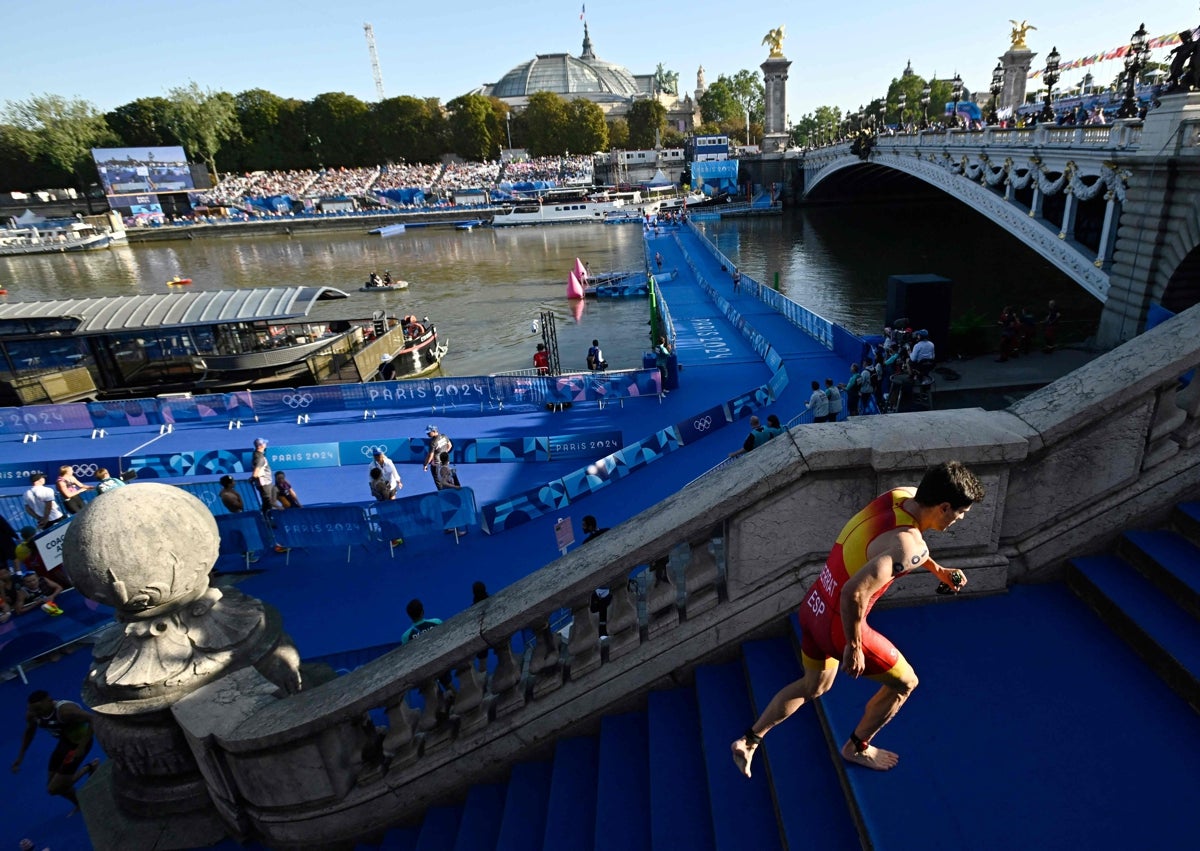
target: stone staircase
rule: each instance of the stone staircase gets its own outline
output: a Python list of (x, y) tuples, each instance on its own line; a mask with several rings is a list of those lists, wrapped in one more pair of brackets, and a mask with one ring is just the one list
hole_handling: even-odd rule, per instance
[[(1179, 835), (1189, 822), (1187, 806), (1200, 792), (1188, 749), (1155, 747), (1167, 730), (1182, 743), (1200, 733), (1200, 502), (1178, 505), (1167, 529), (1127, 532), (1112, 553), (1070, 560), (1067, 583), (1013, 588), (1007, 595), (957, 603), (878, 611), (871, 621), (902, 644), (931, 684), (919, 689), (887, 734), (905, 749), (900, 768), (886, 775), (848, 768), (835, 753), (875, 685), (843, 679), (815, 709), (805, 708), (771, 733), (748, 782), (731, 765), (729, 745), (781, 686), (801, 673), (795, 617), (781, 634), (742, 643), (733, 659), (696, 668), (685, 686), (651, 692), (637, 710), (603, 717), (595, 734), (559, 739), (549, 760), (513, 765), (506, 782), (475, 785), (460, 803), (430, 808), (420, 824), (392, 829), (369, 847), (403, 851), (564, 849), (728, 851), (790, 849), (912, 848), (1123, 847)], [(1152, 827), (1134, 816), (1153, 801), (1162, 803)], [(1049, 658), (1062, 654), (1071, 670), (1033, 659), (1042, 647)], [(1103, 679), (1099, 695), (1087, 695), (1087, 684)], [(1142, 657), (1122, 651), (1119, 635)], [(988, 754), (985, 772), (975, 750)]]
[(1067, 583), (1119, 635), (1134, 648), (1152, 670), (1200, 713), (1200, 546), (1200, 501), (1177, 504), (1167, 529), (1127, 531), (1111, 553), (1071, 559)]
[(748, 725), (779, 687), (800, 675), (795, 635), (789, 634), (747, 642), (733, 661), (698, 667), (691, 685), (649, 693), (642, 710), (603, 717), (596, 735), (572, 737), (556, 742), (549, 762), (526, 762), (514, 766), (507, 783), (475, 785), (461, 804), (431, 808), (420, 825), (390, 830), (375, 847), (413, 851), (484, 849), (618, 849), (622, 851), (746, 849), (768, 851), (802, 847), (801, 833), (814, 827), (814, 813), (820, 820), (823, 849), (860, 848), (832, 754), (816, 712), (801, 712), (772, 734), (765, 760), (760, 753), (750, 782), (735, 771), (728, 751), (731, 740)]

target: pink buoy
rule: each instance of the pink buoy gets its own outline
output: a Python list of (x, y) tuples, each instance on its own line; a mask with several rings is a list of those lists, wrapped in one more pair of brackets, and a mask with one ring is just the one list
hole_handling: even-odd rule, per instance
[(584, 289), (579, 279), (574, 271), (570, 271), (567, 288), (567, 295), (568, 299), (584, 299)]
[(575, 274), (581, 282), (587, 283), (588, 275), (586, 268), (579, 258), (576, 257), (574, 270)]

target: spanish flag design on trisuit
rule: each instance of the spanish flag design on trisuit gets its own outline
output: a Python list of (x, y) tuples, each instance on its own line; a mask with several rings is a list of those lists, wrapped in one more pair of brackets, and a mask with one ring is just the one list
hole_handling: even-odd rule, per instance
[[(798, 612), (802, 629), (802, 653), (805, 666), (811, 669), (828, 668), (840, 663), (845, 645), (845, 635), (840, 609), (841, 590), (850, 578), (868, 563), (867, 551), (873, 541), (881, 535), (895, 529), (916, 526), (915, 518), (903, 509), (904, 502), (915, 496), (915, 488), (903, 487), (891, 490), (873, 500), (846, 523), (833, 546), (825, 567), (805, 598)], [(889, 640), (872, 630), (865, 622), (861, 625), (867, 676), (885, 674), (901, 662), (902, 657)], [(909, 565), (897, 573), (868, 601), (867, 612), (897, 577), (920, 565)]]

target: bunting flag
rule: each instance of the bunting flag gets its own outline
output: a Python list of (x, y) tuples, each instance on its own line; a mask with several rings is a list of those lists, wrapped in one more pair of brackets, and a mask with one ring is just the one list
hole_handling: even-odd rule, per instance
[[(1126, 44), (1104, 52), (1081, 58), (1061, 61), (1059, 65), (1060, 70), (1069, 70), (1094, 64), (1100, 62), (1121, 59), (1128, 55), (1131, 46)], [(1175, 46), (1181, 43), (1180, 33), (1176, 32), (1152, 38), (1147, 41), (1147, 47), (1151, 50)], [(1042, 74), (1044, 69), (1032, 70), (1028, 75), (1028, 79), (1038, 79)]]

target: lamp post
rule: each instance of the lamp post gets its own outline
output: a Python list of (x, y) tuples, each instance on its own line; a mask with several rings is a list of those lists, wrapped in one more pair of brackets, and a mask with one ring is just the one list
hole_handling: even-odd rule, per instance
[(931, 95), (931, 85), (927, 82), (922, 91), (920, 101), (923, 113), (923, 117), (921, 129), (929, 129), (928, 109)]
[(882, 133), (885, 124), (887, 104), (885, 95), (881, 102), (878, 112), (879, 112), (878, 129), (876, 131)]
[(906, 132), (905, 117), (906, 106), (907, 100), (907, 96), (905, 92), (901, 91), (898, 96), (898, 101), (899, 121), (901, 129), (901, 132)]
[(1137, 79), (1149, 60), (1150, 52), (1146, 39), (1147, 33), (1143, 22), (1133, 35), (1131, 40), (1129, 52), (1125, 61), (1125, 91), (1124, 98), (1118, 112), (1118, 118), (1135, 118), (1138, 114), (1138, 102), (1136, 92)]
[(957, 108), (963, 94), (963, 85), (961, 76), (956, 72), (952, 80), (952, 91), (951, 91), (953, 103), (952, 126), (957, 127), (959, 124), (959, 117)]
[(999, 98), (1003, 90), (1004, 82), (1004, 71), (1002, 63), (998, 62), (992, 74), (990, 90), (992, 97), (991, 113), (989, 116), (989, 124), (994, 124), (998, 123)]
[(506, 112), (506, 123), (507, 133), (508, 147), (511, 152), (512, 147), (511, 128), (511, 112)]
[(1041, 121), (1046, 122), (1054, 122), (1055, 114), (1052, 104), (1052, 97), (1053, 87), (1060, 78), (1059, 67), (1060, 55), (1054, 46), (1051, 52), (1047, 57), (1047, 63), (1043, 75), (1046, 86), (1045, 104), (1041, 114)]

